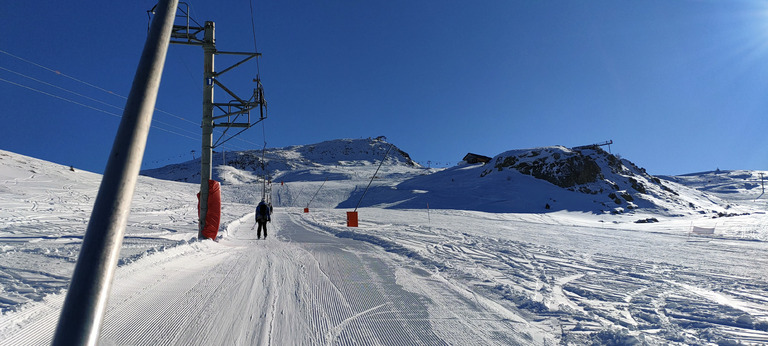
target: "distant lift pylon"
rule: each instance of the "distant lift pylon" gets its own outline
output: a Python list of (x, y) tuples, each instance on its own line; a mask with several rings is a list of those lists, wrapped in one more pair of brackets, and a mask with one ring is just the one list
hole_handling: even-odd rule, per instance
[[(201, 238), (208, 209), (208, 183), (212, 175), (212, 149), (224, 143), (238, 135), (247, 129), (266, 119), (267, 115), (263, 87), (258, 76), (253, 80), (258, 84), (248, 101), (238, 96), (218, 80), (219, 76), (254, 58), (261, 56), (259, 52), (239, 52), (217, 51), (215, 44), (215, 26), (213, 21), (206, 21), (204, 26), (201, 26), (189, 16), (189, 5), (185, 3), (180, 3), (176, 16), (176, 21), (184, 20), (184, 24), (173, 26), (170, 43), (202, 46), (204, 53), (204, 74), (203, 97), (201, 169), (199, 227), (198, 237)], [(214, 55), (236, 55), (245, 56), (242, 60), (218, 72), (214, 68)], [(233, 98), (229, 103), (214, 102), (214, 86), (217, 86)], [(214, 145), (213, 138), (213, 127), (221, 127), (225, 129)], [(250, 111), (259, 106), (259, 117), (252, 120)], [(238, 132), (224, 138), (230, 128), (243, 128)], [(214, 116), (214, 108), (220, 110), (220, 114)]]

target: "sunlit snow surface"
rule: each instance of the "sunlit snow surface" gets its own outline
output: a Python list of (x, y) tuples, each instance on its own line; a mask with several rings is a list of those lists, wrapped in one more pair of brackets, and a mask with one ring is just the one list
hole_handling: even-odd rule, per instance
[[(558, 344), (613, 343), (682, 344), (738, 342), (768, 344), (768, 239), (766, 206), (757, 172), (714, 172), (664, 179), (700, 189), (676, 189), (682, 199), (703, 205), (707, 197), (718, 210), (668, 209), (680, 204), (666, 201), (661, 208), (639, 209), (619, 215), (578, 209), (582, 197), (522, 175), (509, 174), (499, 178), (507, 187), (475, 179), (483, 167), (463, 166), (437, 172), (392, 159), (381, 168), (368, 193), (362, 194), (378, 164), (372, 157), (384, 155), (377, 146), (365, 155), (365, 145), (333, 142), (313, 148), (298, 147), (282, 150), (283, 163), (273, 163), (272, 201), (276, 208), (269, 241), (256, 241), (251, 212), (262, 191), (258, 167), (219, 167), (216, 171), (224, 199), (220, 242), (196, 241), (196, 184), (140, 177), (102, 336), (103, 343), (258, 344), (446, 343), (451, 344)], [(101, 176), (0, 150), (0, 344), (48, 344), (75, 263)], [(346, 214), (362, 200), (357, 228), (346, 227)], [(535, 212), (499, 212), (498, 205), (524, 206), (528, 200)], [(713, 237), (690, 236), (692, 225), (717, 229)], [(200, 167), (194, 162), (164, 171), (182, 177), (180, 170)], [(552, 212), (541, 207), (548, 199), (566, 206)], [(740, 216), (716, 217), (717, 212), (731, 212)], [(635, 223), (650, 218), (659, 222)]]

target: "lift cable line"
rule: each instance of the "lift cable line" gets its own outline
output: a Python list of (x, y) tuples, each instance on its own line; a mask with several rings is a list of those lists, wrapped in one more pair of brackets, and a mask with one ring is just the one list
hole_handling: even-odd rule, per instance
[[(181, 20), (182, 24), (174, 24), (171, 31), (170, 43), (177, 44), (202, 46), (204, 54), (202, 133), (201, 168), (199, 224), (198, 238), (202, 238), (208, 212), (209, 185), (212, 175), (212, 167), (213, 131), (216, 126), (225, 128), (225, 134), (231, 128), (244, 128), (225, 140), (223, 134), (217, 142), (218, 146), (241, 133), (245, 130), (266, 119), (266, 103), (262, 86), (260, 80), (256, 79), (257, 85), (248, 101), (241, 98), (219, 81), (219, 77), (246, 62), (261, 55), (257, 52), (247, 52), (221, 51), (216, 48), (215, 39), (215, 25), (213, 21), (208, 21), (202, 26), (191, 18), (188, 4), (181, 2), (182, 7), (177, 7), (175, 15), (175, 23)], [(242, 60), (217, 72), (214, 67), (214, 59), (215, 55), (226, 55), (241, 56)], [(228, 103), (214, 102), (214, 87), (217, 87), (233, 98)], [(260, 112), (258, 119), (251, 120), (251, 110), (258, 107)], [(215, 109), (222, 113), (214, 116)], [(148, 12), (150, 16), (154, 13), (154, 8)]]
[(84, 98), (94, 102), (96, 102), (109, 107), (117, 109), (122, 111), (123, 107), (113, 105), (108, 103), (85, 95), (62, 87), (55, 85), (33, 77), (27, 75), (4, 67), (0, 66), (0, 70), (6, 71), (16, 75), (50, 87), (72, 94), (76, 96)]
[(363, 193), (354, 210), (354, 212), (356, 212), (360, 205), (367, 192), (370, 187), (372, 182), (376, 176), (379, 170), (386, 159), (389, 153), (393, 147), (395, 143), (391, 143), (380, 163), (366, 188)]
[(119, 118), (122, 115), (108, 111), (91, 106), (69, 99), (56, 95), (37, 89), (2, 78), (0, 78), (0, 82), (1, 81), (23, 88), (43, 94), (52, 97), (81, 106), (107, 114), (112, 115)]
[[(127, 97), (61, 72), (57, 70), (18, 56), (0, 49), (0, 52), (14, 58), (45, 70), (67, 78), (87, 86), (123, 99), (127, 99)], [(122, 112), (123, 108), (108, 103), (59, 86), (41, 80), (4, 67), (0, 67), (3, 70), (51, 87), (62, 90), (66, 92), (116, 109)], [(55, 98), (81, 106), (103, 113), (119, 117), (122, 115), (115, 113), (91, 106), (60, 96), (43, 91), (32, 87), (8, 80), (0, 78), (1, 81)], [(195, 139), (187, 135), (182, 134), (159, 127), (154, 124), (156, 122), (196, 136), (195, 132), (154, 119), (152, 127), (173, 134), (190, 139)], [(200, 124), (170, 112), (155, 107), (156, 112), (162, 113), (185, 122), (199, 127)], [(241, 138), (237, 138), (238, 141), (251, 145), (258, 145), (257, 143)], [(247, 150), (247, 147), (238, 147), (242, 150)]]
[(318, 194), (322, 188), (328, 180), (327, 176), (324, 181), (318, 189), (313, 196), (308, 202), (306, 208), (308, 209), (311, 203), (315, 198)]
[(262, 199), (266, 199), (264, 200), (271, 205), (271, 184), (270, 187), (269, 195), (267, 192), (267, 180), (269, 175), (266, 168), (266, 164), (265, 156), (267, 143), (266, 139), (266, 135), (264, 122), (262, 122), (262, 133), (264, 142), (263, 143), (262, 154), (262, 158), (261, 162), (263, 171), (264, 172), (263, 183)]
[[(1, 81), (26, 89), (51, 97), (99, 112), (121, 118), (121, 114), (116, 113), (95, 107), (61, 96), (53, 94), (25, 85), (2, 78), (0, 78)], [(190, 139), (196, 140), (195, 138), (157, 126), (154, 122), (167, 126), (168, 126), (190, 133), (190, 131), (154, 119), (151, 127), (163, 131), (183, 137)], [(124, 108), (111, 105), (97, 100), (92, 100), (117, 109), (122, 112)], [(65, 90), (66, 91), (90, 100), (90, 98), (71, 91)], [(44, 84), (49, 84), (44, 82), (40, 82)], [(52, 87), (61, 88), (56, 86)], [(4, 69), (1, 66), (0, 69)]]
[[(95, 89), (126, 100), (127, 97), (118, 93), (106, 89), (74, 77), (38, 63), (29, 60), (15, 55), (1, 49), (0, 52), (14, 58), (58, 75), (70, 79), (79, 83)], [(63, 88), (34, 78), (6, 68), (0, 67), (2, 69), (15, 74), (20, 75), (26, 78), (34, 80), (40, 83), (48, 85), (60, 89), (67, 90)], [(161, 109), (155, 108), (155, 111), (166, 114), (194, 125), (200, 125), (197, 123), (175, 114)], [(103, 104), (108, 104), (108, 103), (90, 98), (86, 96), (75, 93), (79, 96), (90, 99)], [(118, 107), (116, 106), (109, 105), (112, 107)], [(75, 92), (67, 91), (73, 93)]]
[[(262, 121), (263, 148), (262, 146), (262, 159), (261, 161), (263, 173), (263, 180), (262, 199), (271, 204), (271, 181), (268, 170), (267, 171), (265, 157), (267, 144), (265, 127), (265, 123)], [(249, 0), (251, 24), (254, 47), (254, 51), (258, 52), (255, 21), (254, 14), (254, 0)], [(258, 94), (254, 94), (263, 100), (263, 88), (260, 77), (260, 65), (259, 58), (257, 55), (256, 60), (257, 75), (255, 81), (257, 85)], [(263, 111), (266, 111), (266, 102)], [(268, 190), (268, 180), (270, 185)]]
[[(82, 94), (41, 80), (0, 66), (0, 70), (4, 70), (6, 71), (42, 84), (91, 101), (92, 101), (123, 112), (125, 107), (116, 106), (108, 103)], [(83, 104), (82, 103), (52, 94), (27, 86), (0, 78), (1, 80), (11, 84), (53, 97), (98, 111), (107, 114), (121, 117), (121, 115)], [(155, 122), (178, 130), (194, 134), (192, 131), (158, 120), (153, 119), (153, 123)], [(166, 131), (166, 130), (153, 125), (153, 127)], [(191, 138), (183, 135), (184, 137)]]
[[(254, 45), (254, 49), (257, 53), (258, 51), (255, 24), (253, 0), (249, 0), (250, 9), (250, 13), (252, 30)], [(257, 79), (260, 79), (260, 71), (259, 60), (258, 57), (256, 61), (257, 69)]]
[(41, 68), (49, 71), (61, 76), (91, 87), (98, 90), (120, 97), (127, 100), (127, 97), (117, 94), (111, 91), (92, 84), (81, 80), (63, 73), (57, 70), (52, 69), (39, 64), (20, 57), (10, 53), (4, 50), (0, 49), (0, 53), (5, 54), (14, 58)]

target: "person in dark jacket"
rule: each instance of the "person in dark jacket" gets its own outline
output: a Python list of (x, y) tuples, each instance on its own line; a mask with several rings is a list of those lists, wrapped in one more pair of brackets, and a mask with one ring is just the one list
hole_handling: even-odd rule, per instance
[(268, 237), (267, 236), (267, 222), (271, 222), (270, 213), (271, 215), (271, 208), (267, 205), (263, 199), (258, 205), (256, 209), (255, 218), (258, 225), (257, 232), (257, 239), (261, 239), (261, 232), (263, 228), (264, 234), (264, 238)]

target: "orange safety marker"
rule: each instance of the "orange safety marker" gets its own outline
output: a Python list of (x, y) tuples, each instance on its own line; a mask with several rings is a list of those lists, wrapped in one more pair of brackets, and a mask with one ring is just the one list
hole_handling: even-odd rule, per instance
[(350, 227), (358, 227), (358, 213), (355, 211), (351, 211), (353, 212), (347, 212), (347, 226)]

